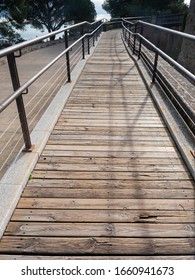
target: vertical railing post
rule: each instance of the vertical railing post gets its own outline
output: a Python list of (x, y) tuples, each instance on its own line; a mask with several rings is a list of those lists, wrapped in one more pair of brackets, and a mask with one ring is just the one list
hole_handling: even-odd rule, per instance
[[(134, 39), (133, 50), (133, 54), (135, 54), (136, 44), (136, 35), (134, 35)], [(137, 32), (137, 25), (135, 24), (134, 34), (135, 33)]]
[[(158, 62), (158, 56), (159, 56), (157, 52), (156, 51), (155, 56), (153, 70), (152, 83), (154, 83), (156, 79), (156, 75)], [(158, 32), (157, 43), (157, 48), (159, 48), (160, 42), (160, 40), (161, 32)]]
[[(71, 76), (70, 63), (70, 59), (69, 50), (66, 54), (66, 59), (67, 73), (68, 82), (71, 82)], [(68, 38), (68, 30), (65, 30), (65, 48), (67, 49), (69, 47)]]
[[(127, 40), (127, 29), (125, 29), (125, 43)], [(127, 26), (124, 27), (129, 28)]]
[(155, 56), (154, 65), (153, 70), (152, 83), (154, 83), (156, 78), (156, 74), (158, 61), (158, 54), (156, 51)]
[(88, 38), (88, 56), (90, 53), (90, 36), (86, 37)]
[[(141, 55), (142, 42), (142, 38), (140, 37), (139, 49), (138, 54), (138, 59), (140, 59)], [(143, 35), (143, 26), (141, 23), (141, 27), (140, 34)]]
[[(23, 100), (22, 93), (20, 96), (16, 98), (16, 102), (19, 115), (23, 136), (24, 141), (25, 145), (25, 151), (30, 151), (32, 150), (32, 146), (30, 136), (29, 129), (27, 121), (25, 109)], [(13, 87), (14, 91), (15, 91), (20, 87), (20, 83), (18, 73), (16, 62), (15, 58), (14, 53), (11, 53), (7, 55), (7, 59), (10, 73)]]
[(95, 46), (95, 42), (94, 33), (93, 34), (93, 46)]
[(128, 26), (129, 33), (128, 31), (129, 35), (128, 33), (129, 37), (128, 35), (128, 46), (130, 47), (131, 40), (130, 42), (131, 38), (130, 27), (130, 23)]
[[(85, 38), (83, 38), (82, 41), (82, 58), (85, 59)], [(84, 25), (82, 25), (81, 28), (81, 34), (83, 37), (84, 33)]]

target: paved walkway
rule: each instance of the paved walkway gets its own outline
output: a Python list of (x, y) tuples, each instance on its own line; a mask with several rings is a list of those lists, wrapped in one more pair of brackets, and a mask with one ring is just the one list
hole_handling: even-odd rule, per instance
[(24, 191), (10, 222), (0, 243), (0, 258), (33, 259), (72, 258), (76, 256), (82, 258), (97, 258), (184, 259), (193, 259), (195, 254), (194, 239), (194, 182), (185, 166), (177, 149), (169, 134), (166, 126), (154, 104), (151, 97), (144, 84), (135, 65), (126, 52), (118, 31), (112, 31), (104, 34), (96, 50), (86, 65), (73, 90), (42, 154)]

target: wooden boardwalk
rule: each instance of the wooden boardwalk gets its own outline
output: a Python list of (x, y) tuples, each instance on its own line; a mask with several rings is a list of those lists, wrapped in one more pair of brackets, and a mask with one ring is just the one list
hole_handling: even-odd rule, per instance
[(182, 160), (142, 80), (134, 63), (128, 56), (121, 40), (119, 31), (112, 31), (104, 33), (95, 52), (86, 65), (73, 91), (33, 172), (33, 178), (29, 181), (0, 243), (0, 258), (68, 258), (123, 258), (132, 259), (136, 258), (145, 259), (193, 259), (195, 254), (194, 239), (195, 232), (194, 209), (195, 185)]

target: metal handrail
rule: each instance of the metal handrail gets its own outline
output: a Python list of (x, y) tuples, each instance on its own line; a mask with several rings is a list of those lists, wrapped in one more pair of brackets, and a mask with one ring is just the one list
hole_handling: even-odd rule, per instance
[[(159, 48), (160, 38), (160, 32), (158, 33), (159, 37), (158, 40), (157, 45), (154, 44), (149, 40), (143, 36), (143, 26), (148, 26), (156, 28), (157, 30), (169, 32), (171, 34), (177, 35), (183, 38), (192, 40), (194, 43), (195, 39), (195, 36), (158, 26), (141, 21), (137, 21), (135, 24), (124, 19), (122, 23), (124, 39), (128, 42), (128, 46), (132, 47), (133, 54), (138, 54), (138, 59), (143, 58), (146, 63), (148, 63), (150, 69), (152, 73), (152, 83), (154, 83), (157, 79), (160, 84), (166, 92), (170, 85), (168, 83), (163, 77), (162, 73), (158, 69), (158, 62), (159, 56), (163, 58), (166, 61), (177, 69), (190, 81), (195, 85), (195, 75), (188, 70), (172, 58), (161, 49)], [(193, 111), (188, 107), (184, 103), (176, 93), (171, 91), (167, 93), (169, 97), (180, 113), (193, 134), (195, 134), (195, 125), (194, 121), (195, 116)], [(148, 48), (153, 51), (155, 55), (154, 62), (148, 61), (147, 56), (142, 53), (142, 47), (143, 43)], [(141, 31), (137, 33), (137, 24), (141, 25)], [(131, 36), (133, 36), (133, 40), (130, 40)], [(126, 23), (129, 26), (125, 26)]]
[[(152, 27), (158, 30), (168, 32), (166, 33), (177, 35), (185, 39), (189, 39), (190, 40), (195, 41), (195, 36), (187, 33), (185, 33), (170, 29), (159, 26), (145, 22), (141, 21), (133, 22), (135, 23), (125, 20), (127, 19), (122, 19), (122, 27), (129, 33), (135, 37), (133, 38), (139, 37), (140, 39), (139, 56), (140, 58), (140, 54), (142, 41), (144, 41), (158, 54), (162, 57), (168, 62), (174, 66), (184, 74), (194, 83), (195, 81), (195, 75), (194, 75), (180, 64), (169, 56), (159, 48), (152, 43), (148, 40), (141, 34), (137, 32), (134, 32), (127, 28), (124, 24), (124, 22), (128, 24), (136, 26), (138, 23), (139, 25), (140, 23), (141, 27), (146, 26)], [(134, 44), (135, 46), (135, 42), (134, 40)]]
[[(28, 91), (28, 87), (32, 84), (44, 73), (55, 63), (64, 55), (66, 55), (67, 69), (68, 82), (71, 82), (71, 77), (70, 62), (69, 53), (73, 47), (77, 44), (82, 41), (82, 45), (83, 59), (85, 58), (85, 42), (84, 40), (87, 36), (88, 38), (93, 37), (97, 34), (99, 35), (104, 24), (101, 19), (99, 21), (91, 23), (85, 21), (62, 29), (58, 31), (55, 31), (50, 33), (28, 41), (17, 44), (17, 45), (6, 48), (0, 51), (0, 57), (7, 56), (8, 64), (12, 81), (14, 92), (10, 95), (3, 101), (0, 104), (0, 113), (6, 109), (14, 100), (16, 100), (24, 140), (25, 148), (27, 151), (31, 150), (32, 146), (31, 142), (30, 137), (29, 129), (26, 116), (22, 95), (26, 89)], [(53, 36), (63, 32), (64, 32), (65, 36), (65, 50), (62, 52), (49, 63), (30, 79), (21, 86), (20, 85), (19, 76), (18, 74), (16, 62), (14, 53), (17, 51), (21, 51), (22, 48), (29, 46), (42, 40)], [(83, 27), (87, 24), (93, 26), (98, 25), (92, 32), (88, 33), (82, 34), (82, 36), (69, 46), (68, 41), (68, 31), (79, 26)], [(88, 55), (90, 52), (89, 38), (88, 40)]]
[[(157, 47), (142, 35), (139, 33), (130, 31), (126, 26), (122, 23), (123, 28), (132, 35), (135, 36), (139, 37), (140, 39), (144, 41), (158, 54), (162, 57), (168, 62), (174, 66), (184, 74), (191, 80), (194, 82), (195, 82), (195, 75), (194, 75), (180, 64), (173, 59), (164, 52), (159, 48)], [(185, 38), (190, 39), (195, 41), (195, 36), (185, 33), (183, 34), (186, 34), (182, 37)], [(163, 27), (152, 25), (154, 24), (149, 24), (150, 26), (155, 26), (157, 29), (162, 30), (166, 30), (168, 29)], [(175, 32), (180, 34), (177, 34), (180, 36), (184, 33), (180, 32), (174, 31), (173, 33), (172, 30), (170, 32), (175, 34)], [(149, 25), (147, 23), (138, 21), (140, 23), (144, 23), (144, 25)], [(134, 23), (128, 22), (129, 23), (133, 24)], [(187, 36), (185, 35), (189, 35), (189, 37)], [(126, 19), (125, 21), (127, 22)], [(168, 30), (169, 32), (169, 28)], [(134, 24), (135, 26), (135, 23)]]
[(74, 46), (85, 38), (89, 36), (93, 36), (97, 31), (99, 28), (103, 26), (103, 24), (102, 24), (92, 32), (91, 33), (87, 33), (81, 37), (73, 43), (66, 49), (62, 52), (54, 59), (42, 69), (35, 75), (29, 80), (17, 89), (14, 93), (7, 97), (4, 101), (0, 103), (0, 113), (6, 109), (15, 99), (19, 96), (32, 84), (44, 73), (54, 64), (64, 55), (70, 51)]
[(157, 25), (146, 22), (139, 20), (136, 22), (132, 22), (125, 19), (122, 19), (122, 21), (132, 25), (140, 24), (144, 26), (147, 26), (152, 27), (158, 30), (167, 32), (167, 33), (176, 35), (182, 37), (182, 38), (191, 40), (195, 41), (195, 36), (187, 33), (182, 32), (167, 28)]
[(55, 31), (52, 32), (41, 36), (34, 39), (29, 40), (24, 42), (19, 43), (13, 46), (8, 47), (2, 50), (0, 50), (0, 58), (9, 54), (17, 51), (25, 47), (27, 47), (38, 42), (51, 37), (60, 33), (71, 30), (72, 29), (76, 28), (80, 26), (83, 26), (87, 24), (92, 26), (98, 23), (102, 23), (102, 20), (101, 20), (91, 23), (87, 21), (86, 21), (69, 26), (59, 30)]

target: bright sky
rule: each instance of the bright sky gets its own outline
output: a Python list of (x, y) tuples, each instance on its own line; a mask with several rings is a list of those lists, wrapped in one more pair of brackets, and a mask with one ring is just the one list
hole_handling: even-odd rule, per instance
[[(91, 0), (94, 2), (97, 14), (97, 20), (103, 18), (105, 18), (110, 19), (110, 15), (106, 13), (106, 11), (101, 8), (103, 7), (101, 7), (104, 1), (105, 0)], [(184, 2), (187, 4), (191, 3), (190, 2), (190, 0), (185, 0)]]

